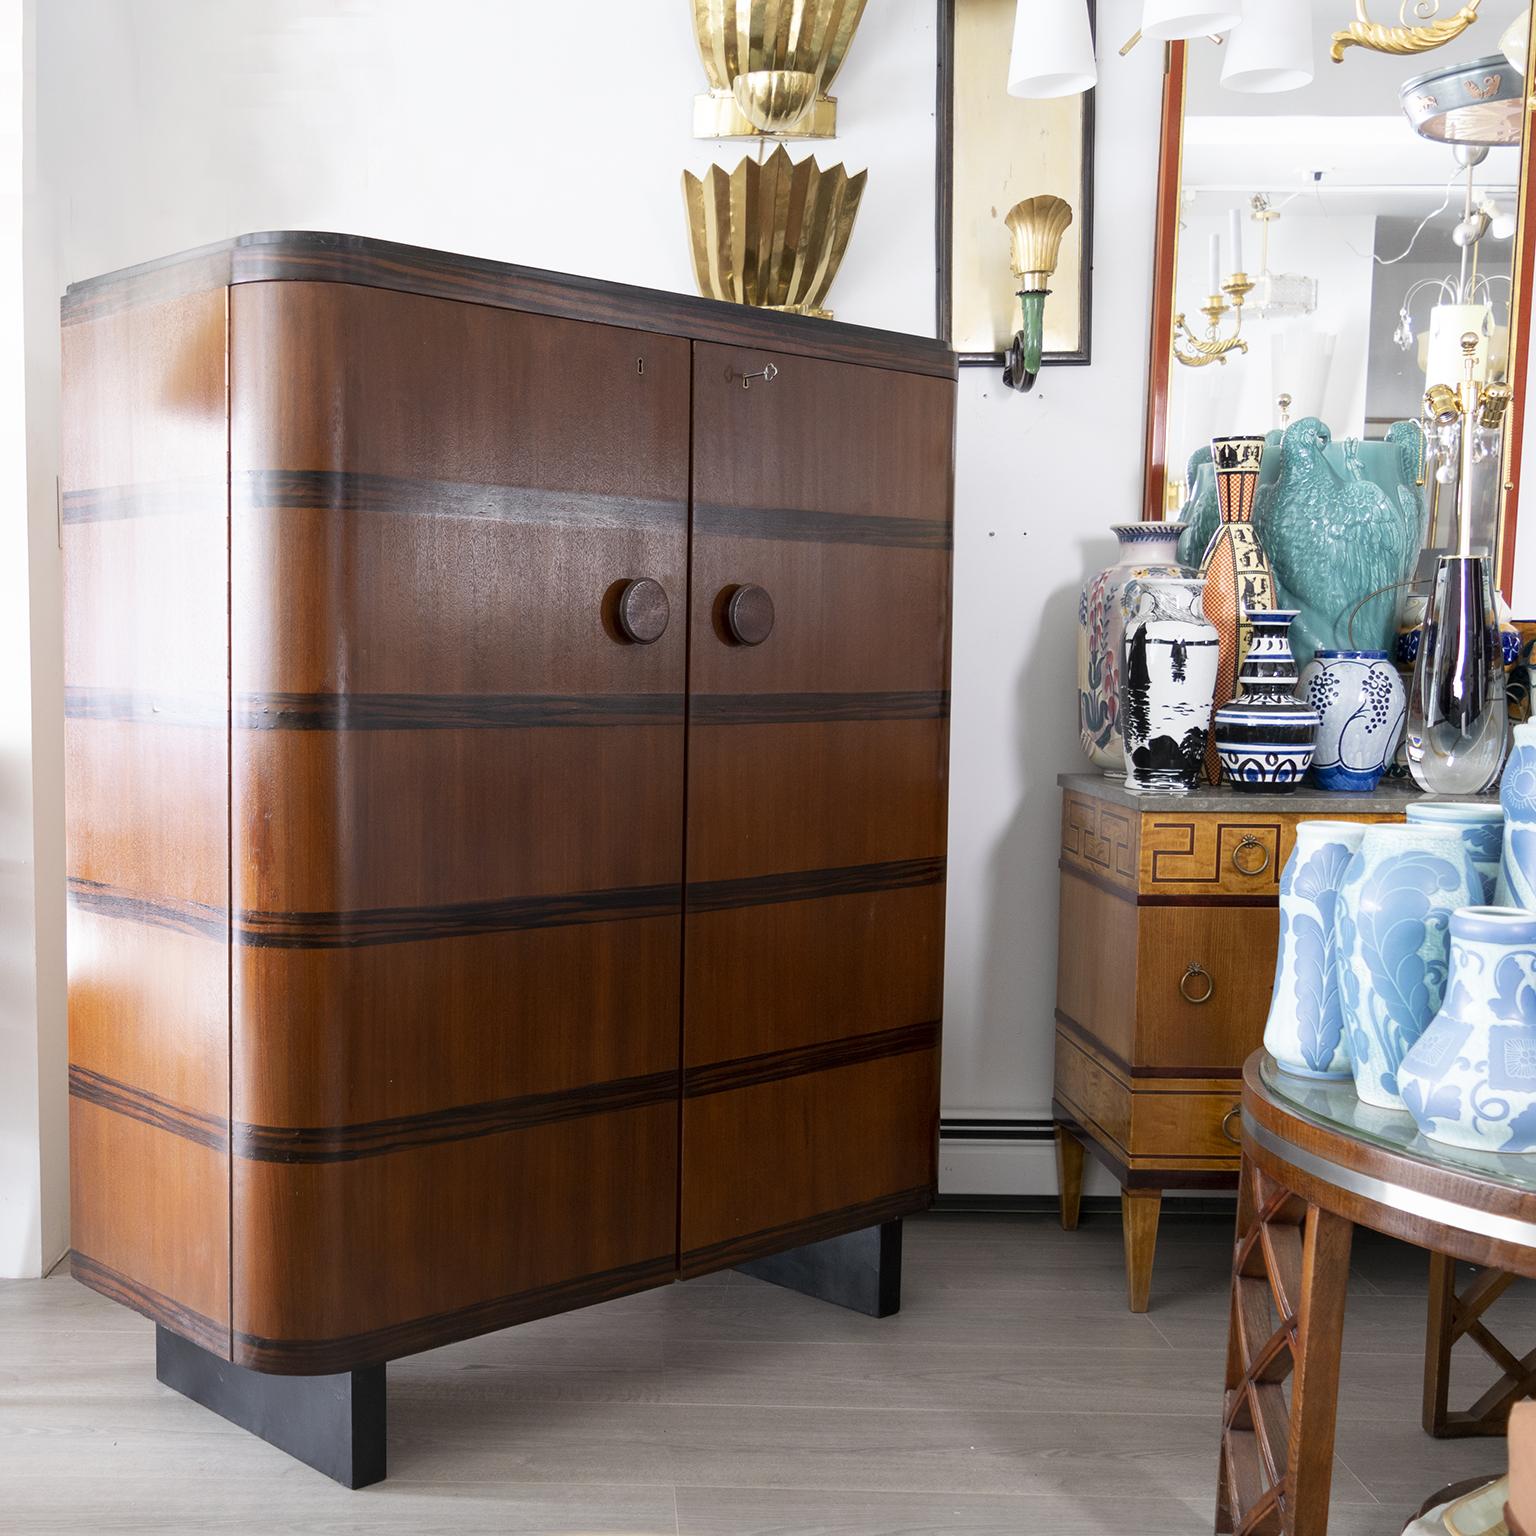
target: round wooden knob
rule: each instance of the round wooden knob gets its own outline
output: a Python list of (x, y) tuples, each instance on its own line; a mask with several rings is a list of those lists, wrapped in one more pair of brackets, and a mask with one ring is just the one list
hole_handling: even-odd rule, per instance
[(771, 597), (764, 588), (750, 583), (736, 587), (725, 603), (724, 620), (728, 632), (733, 640), (740, 644), (753, 646), (763, 643), (772, 632), (775, 620), (774, 606)]
[(616, 615), (618, 627), (627, 639), (637, 644), (651, 644), (660, 639), (667, 628), (670, 616), (670, 605), (665, 591), (658, 581), (648, 578), (640, 578), (626, 581), (618, 597)]

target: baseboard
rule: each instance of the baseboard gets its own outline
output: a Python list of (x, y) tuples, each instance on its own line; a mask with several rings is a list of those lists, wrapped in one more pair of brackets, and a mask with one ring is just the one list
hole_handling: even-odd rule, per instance
[[(1028, 1200), (1058, 1196), (1053, 1123), (1049, 1118), (994, 1116), (958, 1113), (940, 1119), (939, 1189), (941, 1202), (975, 1199)], [(1084, 1198), (1119, 1197), (1119, 1184), (1092, 1155), (1085, 1160)], [(1231, 1192), (1215, 1191), (1208, 1194), (1190, 1192), (1191, 1199), (1231, 1200)]]

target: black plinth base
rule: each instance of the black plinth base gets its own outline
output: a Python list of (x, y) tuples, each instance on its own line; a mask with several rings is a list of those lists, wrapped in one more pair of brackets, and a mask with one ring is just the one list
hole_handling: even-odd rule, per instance
[(159, 1381), (353, 1490), (381, 1481), (386, 1477), (386, 1409), (385, 1366), (377, 1365), (343, 1373), (320, 1376), (273, 1376), (219, 1359), (193, 1343), (157, 1325), (156, 1332), (156, 1373)]
[(742, 1273), (881, 1319), (900, 1311), (902, 1223), (899, 1219), (807, 1245), (738, 1266)]

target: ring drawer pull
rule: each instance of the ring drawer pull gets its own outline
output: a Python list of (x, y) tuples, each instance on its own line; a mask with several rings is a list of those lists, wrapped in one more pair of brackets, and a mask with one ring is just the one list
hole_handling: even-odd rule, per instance
[[(1186, 1001), (1196, 1005), (1203, 1004), (1209, 1001), (1214, 991), (1214, 980), (1210, 973), (1198, 962), (1191, 962), (1179, 982), (1179, 991)], [(1205, 985), (1203, 992), (1193, 993), (1190, 989), (1190, 981), (1195, 978), (1204, 978)]]
[(1223, 1118), (1221, 1124), (1221, 1130), (1225, 1137), (1235, 1145), (1241, 1145), (1241, 1134), (1234, 1134), (1231, 1127), (1235, 1118), (1241, 1124), (1241, 1105), (1239, 1104), (1231, 1107)]
[[(1245, 834), (1233, 850), (1230, 861), (1236, 871), (1246, 876), (1255, 877), (1265, 872), (1270, 867), (1270, 852), (1267, 846), (1259, 839), (1251, 834)], [(1255, 848), (1261, 851), (1262, 861), (1256, 865), (1251, 862), (1245, 864), (1242, 860), (1242, 856), (1247, 848)]]

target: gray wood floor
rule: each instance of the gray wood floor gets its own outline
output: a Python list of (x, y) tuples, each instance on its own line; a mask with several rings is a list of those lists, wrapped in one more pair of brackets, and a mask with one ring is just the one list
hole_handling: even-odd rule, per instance
[[(1124, 1308), (1118, 1216), (1086, 1215), (1080, 1232), (1064, 1235), (1051, 1218), (936, 1215), (908, 1222), (904, 1305), (900, 1316), (877, 1323), (732, 1273), (608, 1304), (401, 1361), (390, 1368), (390, 1480), (350, 1494), (155, 1383), (151, 1325), (64, 1278), (0, 1284), (0, 1531), (9, 1532), (658, 1533), (670, 1536), (910, 1536), (935, 1531), (951, 1536), (1180, 1536), (1210, 1530), (1226, 1315), (1229, 1220), (1166, 1216), (1150, 1314), (1134, 1318)], [(1432, 1442), (1418, 1428), (1424, 1316), (1424, 1255), (1363, 1233), (1357, 1238), (1337, 1447), (1332, 1536), (1395, 1536), (1421, 1499), (1440, 1484), (1499, 1466), (1503, 1442)], [(1536, 1341), (1536, 1296), (1529, 1290), (1503, 1299), (1491, 1315), (1520, 1353)], [(1467, 1402), (1486, 1384), (1474, 1365), (1463, 1373)]]

